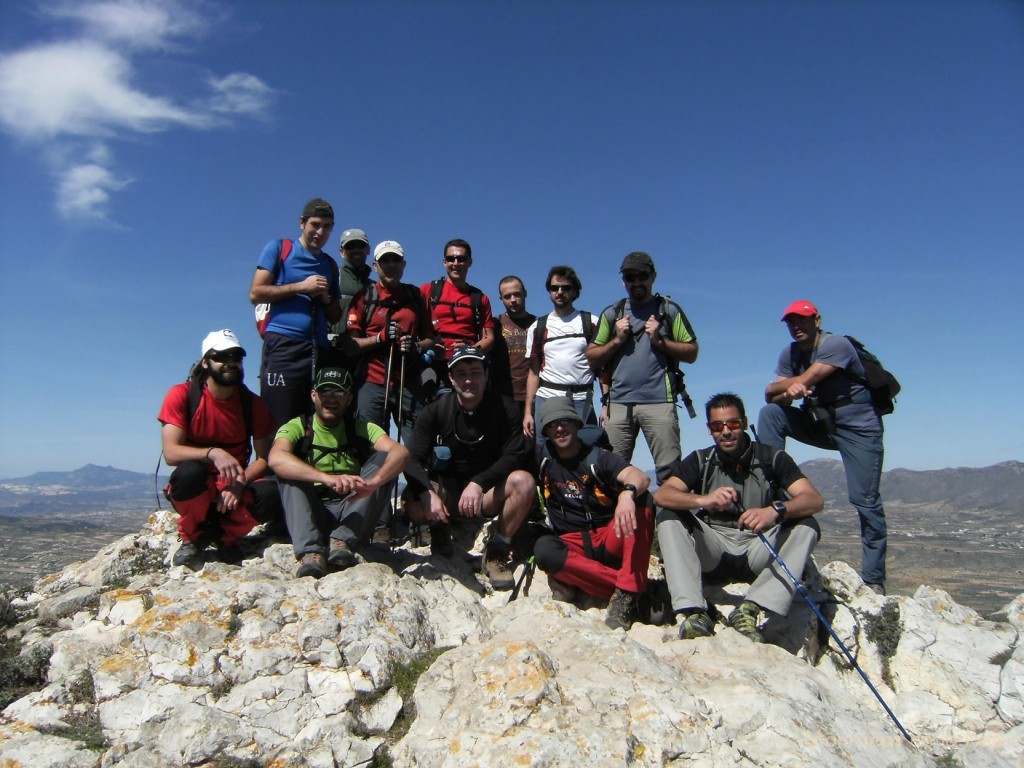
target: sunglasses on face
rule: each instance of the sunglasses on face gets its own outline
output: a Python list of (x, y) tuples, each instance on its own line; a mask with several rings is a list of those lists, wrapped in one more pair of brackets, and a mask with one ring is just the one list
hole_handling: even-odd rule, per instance
[(471, 260), (469, 256), (445, 256), (443, 260), (447, 263), (455, 263), (462, 264), (467, 263)]
[(317, 390), (317, 393), (321, 399), (330, 398), (339, 398), (345, 395), (350, 394), (350, 390), (343, 390), (333, 386)]
[(640, 282), (645, 282), (650, 276), (650, 272), (629, 272), (621, 274), (623, 279), (626, 283)]
[(383, 265), (398, 264), (402, 262), (404, 258), (397, 256), (387, 256), (377, 259), (378, 263)]
[(709, 422), (708, 426), (710, 431), (713, 433), (719, 433), (725, 430), (726, 426), (731, 431), (741, 431), (744, 427), (744, 419), (729, 419), (724, 421), (718, 420)]
[(572, 425), (576, 424), (575, 420), (568, 418), (561, 418), (563, 419), (558, 419), (549, 423), (547, 429), (556, 429), (560, 428), (567, 431)]
[(547, 286), (547, 290), (551, 293), (571, 293), (574, 287), (570, 285), (553, 285), (555, 284)]
[(223, 352), (214, 352), (207, 355), (207, 358), (216, 362), (241, 362), (245, 355), (245, 353), (241, 351), (225, 351)]

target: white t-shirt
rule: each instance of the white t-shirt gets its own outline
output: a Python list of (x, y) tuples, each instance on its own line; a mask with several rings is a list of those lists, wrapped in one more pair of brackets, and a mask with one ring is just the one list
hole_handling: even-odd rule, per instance
[[(572, 385), (591, 385), (587, 390), (571, 393), (574, 400), (585, 400), (591, 395), (594, 373), (590, 367), (585, 353), (589, 342), (583, 337), (583, 325), (580, 309), (562, 319), (554, 312), (548, 314), (546, 322), (546, 339), (543, 345), (540, 372), (541, 384), (536, 394), (543, 398), (563, 397), (570, 393), (564, 390), (544, 386), (544, 382)], [(533, 359), (533, 344), (537, 323), (533, 322), (527, 333), (526, 344), (526, 356), (529, 361)], [(597, 319), (591, 315), (596, 330)]]

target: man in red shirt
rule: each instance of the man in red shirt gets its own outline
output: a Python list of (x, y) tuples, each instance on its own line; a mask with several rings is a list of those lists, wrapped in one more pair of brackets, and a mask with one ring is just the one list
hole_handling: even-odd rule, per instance
[(258, 524), (280, 516), (281, 510), (276, 483), (269, 481), (256, 482), (268, 471), (267, 457), (272, 437), (272, 416), (263, 401), (244, 387), (242, 361), (246, 353), (233, 332), (227, 329), (208, 333), (202, 344), (202, 356), (186, 382), (174, 386), (168, 391), (159, 414), (164, 459), (176, 468), (164, 493), (180, 516), (178, 526), (182, 542), (171, 562), (197, 571), (204, 563), (203, 551), (210, 542), (216, 543), (225, 559), (238, 559), (236, 542)]
[[(446, 272), (446, 277), (421, 286), (420, 290), (424, 300), (430, 311), (435, 338), (441, 343), (436, 350), (439, 358), (444, 351), (444, 360), (450, 360), (457, 349), (467, 346), (475, 346), (488, 355), (494, 345), (494, 324), (491, 305), (487, 295), (467, 282), (468, 271), (472, 264), (471, 246), (466, 240), (454, 239), (445, 244), (443, 261)], [(447, 377), (447, 367), (439, 365), (443, 376)]]
[[(433, 331), (425, 303), (419, 290), (413, 285), (401, 282), (406, 264), (403, 248), (397, 241), (380, 242), (374, 249), (373, 266), (380, 281), (369, 286), (355, 299), (348, 313), (347, 326), (351, 355), (361, 363), (362, 384), (359, 389), (356, 416), (388, 431), (389, 411), (400, 430), (411, 430), (413, 422), (424, 404), (423, 391), (420, 381), (423, 354), (434, 349)], [(402, 399), (400, 410), (398, 405), (400, 389)], [(403, 418), (398, 425), (399, 409)], [(387, 381), (390, 367), (390, 387)]]

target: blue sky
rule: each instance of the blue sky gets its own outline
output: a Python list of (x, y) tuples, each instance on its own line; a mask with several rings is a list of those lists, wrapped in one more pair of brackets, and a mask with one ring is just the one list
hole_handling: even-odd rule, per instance
[[(1024, 247), (1024, 4), (1013, 2), (288, 2), (9, 2), (0, 5), (0, 230), (7, 255), (0, 295), (0, 478), (95, 463), (151, 472), (160, 449), (155, 414), (169, 385), (183, 379), (208, 330), (233, 327), (248, 348), (247, 383), (256, 389), (260, 348), (246, 294), (258, 254), (268, 239), (297, 235), (301, 204), (316, 194), (334, 203), (338, 225), (328, 247), (336, 254), (340, 230), (358, 225), (375, 241), (397, 239), (407, 250), (407, 280), (419, 284), (442, 274), (441, 245), (462, 236), (475, 246), (470, 280), (496, 298), (497, 280), (509, 272), (523, 276), (533, 312), (550, 310), (542, 279), (553, 263), (573, 264), (585, 283), (579, 306), (598, 311), (624, 294), (616, 269), (627, 251), (648, 250), (659, 267), (655, 288), (684, 306), (702, 346), (686, 380), (697, 403), (722, 389), (736, 390), (755, 412), (788, 334), (778, 316), (790, 300), (807, 297), (820, 307), (826, 329), (856, 335), (878, 354), (905, 386), (895, 414), (886, 418), (886, 469), (979, 466), (1024, 457), (1021, 395)], [(683, 419), (684, 452), (710, 443), (702, 422)], [(801, 461), (824, 454), (793, 444), (790, 451)]]

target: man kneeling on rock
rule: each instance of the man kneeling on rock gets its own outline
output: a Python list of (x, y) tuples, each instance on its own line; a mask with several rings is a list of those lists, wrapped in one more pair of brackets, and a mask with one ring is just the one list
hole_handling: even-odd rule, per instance
[(683, 639), (714, 635), (714, 623), (702, 592), (702, 574), (730, 574), (753, 582), (741, 604), (730, 614), (727, 624), (756, 643), (765, 642), (757, 623), (764, 608), (782, 616), (788, 613), (796, 588), (759, 537), (762, 532), (794, 574), (801, 575), (821, 532), (812, 516), (823, 508), (823, 499), (788, 454), (779, 449), (752, 441), (745, 432), (747, 422), (743, 401), (731, 392), (713, 396), (706, 404), (707, 425), (716, 445), (694, 452), (670, 465), (670, 475), (653, 496), (658, 507), (657, 532), (674, 610), (683, 617), (678, 635)]
[(390, 438), (381, 427), (353, 417), (350, 412), (353, 396), (353, 378), (349, 371), (339, 368), (325, 368), (318, 373), (311, 396), (315, 409), (313, 417), (296, 417), (279, 429), (270, 452), (269, 463), (279, 479), (281, 497), (288, 529), (299, 564), (295, 576), (321, 578), (329, 565), (343, 570), (357, 563), (354, 548), (368, 541), (389, 499), (396, 478), (409, 460), (408, 450)]
[(572, 401), (567, 398), (554, 398), (543, 402), (538, 424), (547, 446), (537, 449), (542, 453), (538, 475), (546, 508), (548, 524), (555, 533), (538, 538), (534, 549), (537, 565), (549, 575), (549, 582), (556, 599), (574, 600), (576, 587), (590, 595), (609, 602), (605, 623), (610, 627), (628, 629), (637, 618), (638, 596), (647, 590), (647, 573), (654, 530), (651, 498), (647, 493), (650, 483), (649, 476), (611, 451), (588, 445), (580, 439), (579, 431), (583, 424)]
[(487, 389), (487, 356), (478, 346), (464, 346), (455, 351), (449, 362), (449, 373), (453, 390), (427, 405), (419, 415), (408, 443), (412, 458), (410, 463), (436, 483), (418, 482), (408, 471), (405, 510), (412, 522), (430, 524), (431, 554), (450, 558), (454, 553), (450, 524), (453, 518), (497, 518), (484, 553), (483, 570), (493, 590), (511, 589), (514, 585), (513, 568), (511, 561), (512, 539), (530, 513), (536, 494), (535, 478), (526, 470), (530, 465), (530, 457), (523, 434), (519, 407), (515, 402)]

